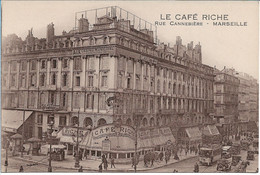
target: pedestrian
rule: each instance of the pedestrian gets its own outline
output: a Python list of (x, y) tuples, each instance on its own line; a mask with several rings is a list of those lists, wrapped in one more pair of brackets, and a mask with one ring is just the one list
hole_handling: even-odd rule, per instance
[(199, 166), (197, 162), (196, 162), (194, 166), (194, 172), (197, 173), (199, 172)]
[(185, 154), (187, 157), (188, 149), (189, 148), (186, 148), (185, 150)]
[(98, 168), (100, 169), (97, 171), (102, 172), (102, 163), (101, 163)]
[(132, 160), (132, 167), (134, 167), (135, 163), (135, 158), (133, 156), (131, 160)]
[(83, 167), (81, 165), (80, 168), (79, 167), (78, 172), (83, 172)]
[(111, 169), (112, 167), (116, 168), (114, 162), (114, 157), (112, 157), (111, 160)]
[(106, 158), (104, 160), (104, 169), (107, 170), (108, 166), (108, 162)]
[(24, 172), (23, 166), (20, 166), (19, 172)]

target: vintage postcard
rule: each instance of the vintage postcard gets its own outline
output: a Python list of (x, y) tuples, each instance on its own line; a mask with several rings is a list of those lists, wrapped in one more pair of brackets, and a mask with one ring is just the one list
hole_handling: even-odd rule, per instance
[(2, 1), (1, 87), (1, 172), (13, 173), (46, 172), (125, 173), (129, 172), (146, 173), (213, 173), (220, 172), (227, 173), (258, 172), (258, 154), (259, 82), (258, 78), (259, 62), (259, 2), (250, 1), (126, 1)]

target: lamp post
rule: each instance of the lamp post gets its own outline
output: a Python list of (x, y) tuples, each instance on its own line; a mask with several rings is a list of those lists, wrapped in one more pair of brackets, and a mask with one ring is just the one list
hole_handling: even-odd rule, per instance
[(23, 120), (22, 133), (21, 147), (21, 157), (23, 157), (23, 153), (24, 149), (23, 150), (24, 139), (24, 135), (25, 131), (24, 133), (25, 125), (24, 127), (25, 123), (24, 124), (25, 120), (25, 109), (23, 112)]
[(8, 160), (8, 154), (9, 142), (10, 144), (9, 140), (7, 140), (5, 145), (6, 149), (5, 162), (4, 167), (5, 165), (5, 171), (7, 174)]
[(74, 167), (77, 168), (81, 167), (80, 166), (79, 161), (79, 110), (78, 113), (77, 127), (76, 142), (76, 150), (75, 163)]
[(50, 145), (49, 150), (50, 148), (49, 153), (49, 159), (48, 172), (52, 172), (51, 159), (52, 159), (51, 156), (52, 151), (51, 153), (52, 147), (52, 138), (53, 126), (54, 122), (52, 121), (50, 121), (49, 127), (50, 125), (49, 139), (49, 143)]

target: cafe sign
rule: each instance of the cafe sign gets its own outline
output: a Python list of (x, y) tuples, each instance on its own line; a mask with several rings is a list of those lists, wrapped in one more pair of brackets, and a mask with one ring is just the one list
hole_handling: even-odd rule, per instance
[(117, 128), (113, 125), (105, 125), (107, 126), (102, 126), (97, 128), (92, 131), (93, 133), (93, 139), (97, 139), (105, 137), (115, 137), (119, 136), (124, 137), (129, 137), (133, 139), (135, 138), (135, 133), (134, 129), (128, 126), (124, 125), (119, 126), (119, 128)]

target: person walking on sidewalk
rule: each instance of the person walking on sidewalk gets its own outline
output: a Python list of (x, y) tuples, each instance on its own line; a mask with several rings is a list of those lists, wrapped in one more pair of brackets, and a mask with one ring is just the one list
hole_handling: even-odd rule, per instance
[(101, 163), (98, 168), (99, 168), (98, 172), (102, 172), (102, 163)]
[(194, 166), (194, 172), (197, 173), (199, 172), (199, 166), (197, 162), (196, 162)]
[(80, 168), (79, 167), (78, 172), (83, 172), (83, 167), (81, 165)]
[(115, 160), (113, 156), (111, 159), (111, 169), (112, 167), (116, 168), (114, 162)]
[(19, 172), (24, 172), (23, 166), (20, 166)]

